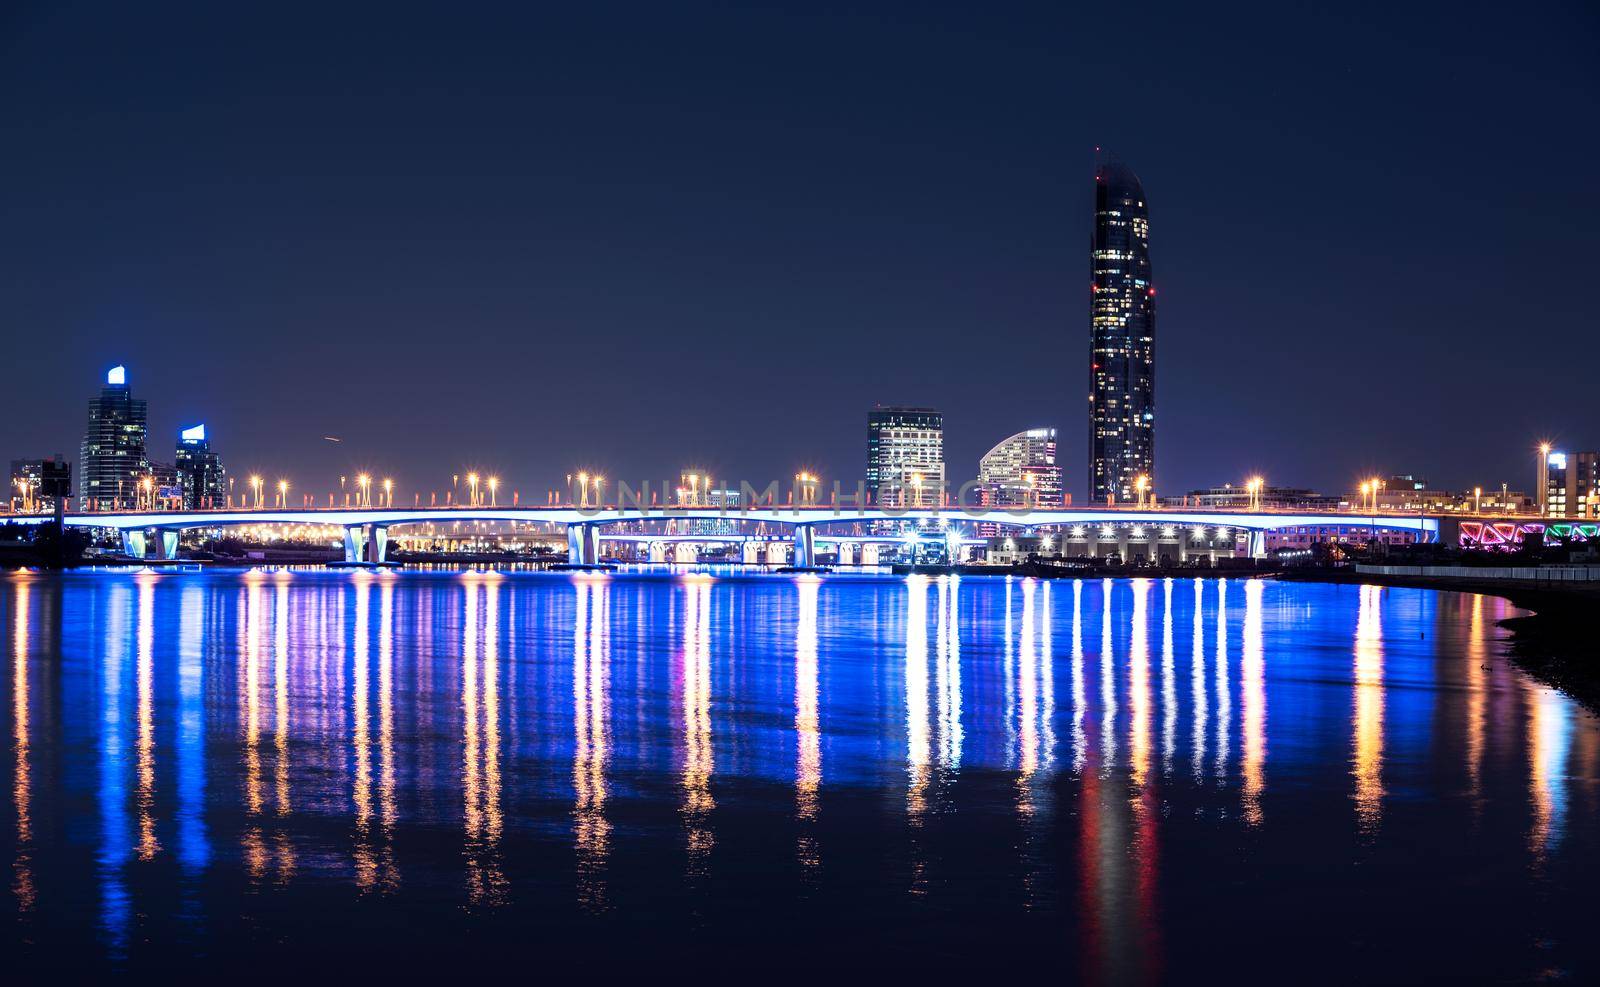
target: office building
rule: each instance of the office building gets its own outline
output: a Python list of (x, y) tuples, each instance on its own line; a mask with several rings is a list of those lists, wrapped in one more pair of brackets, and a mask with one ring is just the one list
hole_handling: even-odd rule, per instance
[(117, 366), (110, 370), (99, 396), (89, 402), (87, 422), (80, 459), (79, 493), (80, 507), (89, 510), (131, 509), (138, 501), (140, 480), (150, 472), (146, 451), (147, 410), (145, 401), (132, 398), (124, 366)]
[(1155, 387), (1154, 382), (1155, 293), (1149, 251), (1148, 207), (1141, 184), (1132, 170), (1118, 163), (1103, 163), (1096, 169), (1094, 225), (1091, 248), (1091, 314), (1089, 490), (1093, 504), (1137, 500), (1138, 477), (1154, 478)]
[(175, 464), (183, 505), (188, 510), (227, 507), (226, 474), (219, 454), (210, 448), (204, 423), (181, 431), (175, 454)]
[(1551, 450), (1540, 452), (1544, 465), (1543, 506), (1545, 516), (1559, 518), (1600, 518), (1600, 452), (1585, 452), (1571, 453)]
[(940, 504), (945, 482), (942, 413), (930, 408), (877, 406), (868, 415), (866, 489), (871, 504), (888, 506), (936, 506)]

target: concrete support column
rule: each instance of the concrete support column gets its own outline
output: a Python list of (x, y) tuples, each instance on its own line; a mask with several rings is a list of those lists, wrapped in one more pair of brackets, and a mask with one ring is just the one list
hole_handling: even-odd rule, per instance
[(648, 560), (652, 563), (664, 563), (666, 560), (666, 547), (664, 543), (660, 542), (652, 542), (648, 544)]
[(815, 563), (815, 550), (814, 527), (808, 524), (795, 526), (793, 537), (793, 550), (792, 565), (796, 567), (813, 567)]
[(366, 552), (366, 529), (364, 525), (347, 525), (345, 529), (344, 546), (344, 561), (349, 564), (354, 564), (363, 560)]
[(841, 565), (848, 565), (853, 564), (855, 555), (854, 550), (854, 545), (849, 542), (840, 542), (836, 544), (837, 554), (837, 562)]
[(178, 541), (179, 531), (172, 529), (157, 529), (154, 549), (156, 558), (169, 560), (177, 558)]
[(679, 542), (674, 545), (674, 561), (679, 564), (686, 564), (690, 565), (698, 563), (698, 544), (694, 542)]
[(860, 564), (867, 566), (874, 566), (879, 564), (880, 554), (879, 544), (874, 543), (863, 543), (861, 546)]
[(567, 527), (569, 554), (569, 564), (596, 565), (599, 557), (598, 546), (599, 542), (596, 526), (592, 523), (569, 523)]
[(761, 558), (761, 543), (753, 539), (746, 539), (742, 545), (742, 561), (746, 564), (754, 565), (760, 564)]
[(132, 530), (124, 529), (121, 533), (124, 554), (134, 558), (144, 558), (146, 551), (146, 539), (145, 532), (141, 530)]
[(1249, 556), (1254, 559), (1264, 559), (1266, 555), (1266, 531), (1258, 529), (1250, 530), (1249, 539)]
[(364, 561), (376, 565), (380, 565), (385, 561), (387, 542), (387, 526), (374, 525), (370, 527), (370, 534), (366, 540)]

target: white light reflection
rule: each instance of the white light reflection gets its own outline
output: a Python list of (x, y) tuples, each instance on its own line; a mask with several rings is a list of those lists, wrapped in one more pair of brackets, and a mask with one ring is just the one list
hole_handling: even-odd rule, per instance
[(606, 771), (609, 754), (609, 579), (603, 574), (574, 578), (575, 600), (573, 658), (575, 834), (580, 903), (589, 910), (602, 910), (607, 907), (605, 870), (610, 848), (611, 825), (605, 813), (608, 790)]
[(1243, 779), (1242, 798), (1244, 819), (1251, 825), (1259, 825), (1262, 819), (1261, 797), (1265, 786), (1266, 734), (1266, 701), (1264, 677), (1264, 659), (1262, 599), (1264, 590), (1264, 580), (1250, 579), (1245, 582), (1246, 610), (1243, 627), (1241, 647)]
[(1355, 636), (1353, 773), (1355, 781), (1354, 799), (1359, 827), (1367, 836), (1375, 833), (1381, 820), (1384, 791), (1382, 776), (1384, 702), (1384, 672), (1381, 633), (1381, 587), (1363, 584), (1359, 589), (1359, 608)]

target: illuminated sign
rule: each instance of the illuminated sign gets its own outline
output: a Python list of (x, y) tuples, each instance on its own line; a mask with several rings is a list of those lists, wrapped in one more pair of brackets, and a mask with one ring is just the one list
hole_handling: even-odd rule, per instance
[(206, 440), (205, 426), (203, 423), (193, 427), (182, 430), (180, 436), (182, 441), (186, 443), (191, 443), (202, 442)]
[(107, 374), (106, 379), (107, 385), (116, 386), (121, 386), (126, 384), (126, 367), (119, 365), (110, 369)]
[(1548, 457), (1548, 464), (1550, 468), (1558, 470), (1566, 470), (1568, 465), (1567, 458), (1567, 454), (1559, 452), (1551, 452)]

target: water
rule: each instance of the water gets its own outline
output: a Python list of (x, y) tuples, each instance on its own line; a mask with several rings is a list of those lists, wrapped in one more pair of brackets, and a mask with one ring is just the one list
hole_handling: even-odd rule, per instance
[(1597, 977), (1589, 907), (1597, 876), (1600, 732), (1589, 713), (1507, 664), (1497, 620), (1516, 611), (1497, 598), (1416, 590), (1239, 581), (932, 579), (927, 578), (300, 572), (100, 573), (1, 576), (7, 717), (0, 856), (9, 862), (2, 943), (9, 968), (170, 970), (192, 958), (237, 975), (292, 955), (305, 970), (468, 973), (514, 962), (529, 973), (641, 970), (701, 977), (865, 967), (907, 971), (1042, 969), (1063, 980), (1186, 980), (1205, 974), (1333, 979)]

